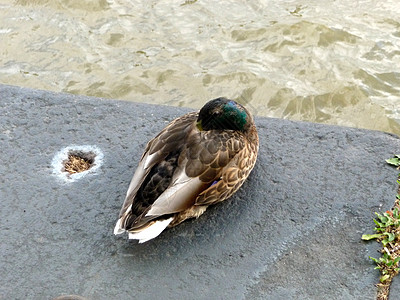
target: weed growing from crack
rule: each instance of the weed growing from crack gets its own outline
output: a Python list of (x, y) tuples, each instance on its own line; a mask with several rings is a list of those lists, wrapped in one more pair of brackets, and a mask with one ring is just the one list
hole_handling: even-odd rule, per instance
[[(397, 182), (399, 185), (398, 191), (395, 202), (394, 207), (389, 211), (384, 212), (383, 214), (375, 213), (377, 217), (374, 221), (376, 227), (373, 229), (378, 233), (372, 234), (364, 234), (362, 237), (363, 240), (367, 240), (376, 239), (377, 241), (382, 243), (382, 251), (381, 249), (382, 256), (378, 259), (370, 257), (377, 265), (374, 269), (379, 269), (381, 274), (380, 279), (380, 283), (377, 284), (378, 289), (377, 300), (388, 300), (390, 285), (393, 279), (400, 271), (399, 263), (400, 261), (400, 174), (399, 172)], [(387, 163), (395, 166), (400, 170), (400, 155), (395, 155), (393, 158), (386, 160)]]

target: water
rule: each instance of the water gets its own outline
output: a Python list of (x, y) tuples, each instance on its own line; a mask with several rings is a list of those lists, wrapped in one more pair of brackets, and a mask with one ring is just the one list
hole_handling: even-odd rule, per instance
[(379, 130), (400, 134), (400, 20), (400, 4), (399, 0), (369, 1), (338, 0), (334, 1), (307, 0), (263, 1), (162, 0), (158, 1), (94, 0), (0, 0), (0, 83), (34, 88), (142, 102), (199, 108), (205, 101), (220, 96), (232, 97), (245, 104), (257, 115), (340, 125)]

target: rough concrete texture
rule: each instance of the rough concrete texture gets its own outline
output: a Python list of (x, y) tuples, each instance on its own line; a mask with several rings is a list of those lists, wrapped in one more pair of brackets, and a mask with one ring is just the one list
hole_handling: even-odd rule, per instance
[[(140, 244), (113, 235), (113, 228), (129, 182), (147, 141), (173, 119), (190, 110), (182, 108), (149, 105), (91, 98), (0, 85), (0, 142), (1, 256), (0, 299), (48, 299), (67, 294), (75, 294), (91, 299), (374, 299), (379, 275), (368, 255), (378, 257), (379, 243), (361, 241), (362, 233), (372, 233), (374, 212), (390, 209), (395, 199), (397, 170), (386, 164), (384, 160), (399, 152), (400, 138), (386, 133), (266, 118), (256, 118), (261, 144), (258, 162), (251, 176), (238, 193), (230, 199), (211, 208), (197, 220), (187, 222), (166, 231), (150, 242)], [(96, 145), (104, 154), (103, 164), (94, 172), (68, 183), (53, 174), (52, 159), (60, 150), (71, 145)]]

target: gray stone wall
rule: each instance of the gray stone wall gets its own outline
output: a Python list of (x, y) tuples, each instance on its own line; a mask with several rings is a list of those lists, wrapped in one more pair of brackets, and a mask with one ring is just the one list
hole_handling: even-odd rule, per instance
[[(261, 144), (258, 162), (250, 177), (238, 193), (228, 200), (212, 207), (197, 220), (191, 220), (164, 232), (154, 240), (141, 245), (112, 234), (129, 183), (146, 143), (171, 120), (190, 110), (182, 108), (159, 106), (84, 97), (0, 85), (0, 214), (1, 254), (0, 299), (48, 299), (65, 294), (76, 294), (91, 299), (374, 299), (379, 275), (368, 255), (378, 257), (378, 243), (361, 241), (362, 233), (372, 233), (374, 212), (391, 209), (395, 198), (397, 171), (385, 163), (385, 159), (400, 151), (400, 139), (387, 133), (266, 118), (256, 118)], [(66, 178), (56, 169), (55, 157), (66, 147), (90, 146), (97, 151), (97, 169), (80, 177)], [(392, 290), (399, 289), (397, 280)]]

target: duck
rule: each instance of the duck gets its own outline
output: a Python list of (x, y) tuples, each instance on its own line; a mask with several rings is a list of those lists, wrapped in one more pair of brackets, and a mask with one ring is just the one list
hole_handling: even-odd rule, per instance
[(223, 97), (219, 97), (208, 102), (197, 112), (188, 113), (172, 121), (157, 135), (149, 141), (139, 162), (128, 189), (114, 229), (114, 235), (128, 232), (128, 238), (136, 240), (140, 243), (146, 242), (160, 235), (166, 228), (175, 226), (190, 218), (197, 218), (204, 213), (209, 206), (225, 200), (232, 196), (242, 185), (254, 167), (256, 162), (259, 146), (259, 139), (257, 129), (252, 115), (245, 107), (235, 101)]

